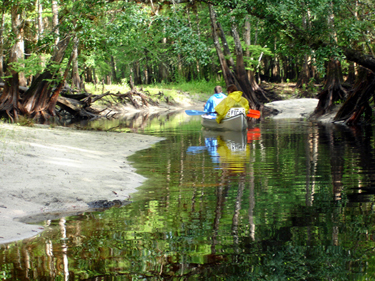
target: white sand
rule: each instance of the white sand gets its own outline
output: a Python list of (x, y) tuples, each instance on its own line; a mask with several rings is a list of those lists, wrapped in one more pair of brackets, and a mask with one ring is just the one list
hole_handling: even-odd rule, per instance
[(0, 175), (1, 179), (0, 190), (0, 243), (6, 243), (34, 236), (43, 230), (42, 226), (23, 223), (18, 219), (31, 216), (57, 212), (75, 212), (89, 210), (88, 203), (100, 200), (126, 200), (145, 179), (136, 173), (125, 158), (131, 154), (148, 147), (163, 139), (155, 137), (128, 133), (115, 133), (79, 131), (62, 128), (47, 128), (23, 127), (15, 125), (0, 124)]
[(319, 99), (307, 98), (303, 98), (299, 99), (295, 99), (276, 101), (271, 102), (264, 105), (279, 111), (278, 115), (272, 116), (272, 118), (277, 119), (303, 119), (308, 117), (312, 114), (316, 107), (318, 103)]

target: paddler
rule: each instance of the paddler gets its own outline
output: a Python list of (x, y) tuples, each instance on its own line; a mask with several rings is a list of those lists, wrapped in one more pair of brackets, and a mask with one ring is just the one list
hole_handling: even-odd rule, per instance
[(226, 116), (227, 112), (233, 107), (243, 107), (245, 110), (246, 114), (248, 113), (250, 108), (248, 100), (243, 97), (242, 96), (242, 92), (238, 90), (236, 86), (232, 84), (227, 87), (227, 90), (228, 96), (219, 103), (215, 108), (215, 110), (217, 113), (216, 122), (220, 123), (222, 119)]

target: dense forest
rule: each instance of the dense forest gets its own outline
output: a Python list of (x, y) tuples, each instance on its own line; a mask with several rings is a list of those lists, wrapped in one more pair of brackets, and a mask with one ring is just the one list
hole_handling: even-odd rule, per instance
[[(372, 121), (372, 106), (375, 83), (374, 33), (375, 5), (373, 1), (344, 0), (270, 1), (258, 0), (173, 0), (169, 1), (147, 0), (66, 0), (4, 0), (1, 7), (0, 28), (0, 114), (16, 121), (21, 115), (33, 118), (48, 118), (57, 114), (56, 108), (62, 108), (82, 117), (90, 116), (90, 104), (99, 97), (83, 95), (85, 83), (125, 83), (131, 86), (158, 83), (171, 83), (180, 81), (209, 80), (223, 81), (226, 85), (235, 84), (241, 89), (253, 109), (261, 109), (267, 97), (259, 81), (281, 82), (288, 81), (295, 82), (298, 88), (307, 89), (319, 84), (323, 85), (318, 95), (319, 103), (313, 115), (318, 116), (330, 111), (336, 104), (343, 103), (334, 120), (354, 124), (360, 120)], [(63, 95), (63, 93), (75, 93), (75, 95)]]

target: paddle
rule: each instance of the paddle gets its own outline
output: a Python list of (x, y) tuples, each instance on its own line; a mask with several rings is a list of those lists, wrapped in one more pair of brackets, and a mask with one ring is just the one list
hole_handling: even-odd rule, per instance
[[(257, 119), (260, 118), (260, 111), (256, 110), (254, 110), (250, 109), (248, 114), (246, 115), (249, 117)], [(186, 114), (191, 116), (196, 115), (200, 115), (207, 114), (207, 112), (195, 110), (185, 110), (185, 112)]]

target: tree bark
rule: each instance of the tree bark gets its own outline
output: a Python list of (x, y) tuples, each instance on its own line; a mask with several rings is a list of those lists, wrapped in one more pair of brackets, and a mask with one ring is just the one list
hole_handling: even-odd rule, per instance
[(43, 11), (43, 7), (41, 3), (41, 0), (36, 0), (36, 4), (38, 15), (37, 19), (37, 23), (38, 33), (37, 32), (38, 40), (40, 40), (42, 38), (44, 30), (43, 18), (42, 15)]
[(365, 113), (365, 120), (370, 120), (372, 116), (372, 110), (369, 104), (369, 100), (374, 96), (375, 88), (375, 75), (370, 71), (362, 69), (359, 79), (352, 92), (348, 97), (345, 102), (341, 107), (334, 118), (334, 121), (343, 121), (348, 125), (354, 125), (359, 122), (362, 113)]
[(323, 91), (318, 94), (319, 101), (316, 109), (314, 110), (313, 117), (317, 117), (322, 115), (328, 112), (332, 109), (336, 102), (345, 98), (347, 94), (345, 89), (342, 86), (343, 81), (343, 77), (341, 69), (341, 65), (340, 61), (332, 58), (329, 62), (327, 68), (327, 76), (325, 84)]
[(4, 29), (5, 13), (6, 12), (2, 11), (0, 22), (0, 82), (3, 81), (4, 71), (4, 56), (3, 58), (4, 52)]
[(220, 44), (218, 35), (217, 34), (218, 27), (217, 24), (215, 12), (212, 6), (213, 5), (209, 5), (210, 16), (211, 20), (212, 32), (213, 39), (216, 51), (218, 56), (222, 71), (222, 74), (227, 86), (231, 84), (236, 84), (236, 82), (233, 74), (229, 68)]
[(53, 116), (55, 116), (55, 109), (58, 98), (65, 83), (66, 79), (68, 75), (69, 69), (74, 56), (74, 52), (72, 52), (65, 70), (64, 73), (62, 81), (61, 81), (56, 89), (53, 93), (50, 99), (48, 106), (48, 112)]
[[(24, 13), (19, 6), (14, 6), (11, 11), (12, 25), (12, 31), (14, 35), (15, 33), (15, 43), (12, 48), (11, 58), (11, 62), (17, 62), (22, 59), (24, 59), (24, 23), (22, 15)], [(19, 85), (24, 86), (28, 85), (25, 76), (23, 72), (19, 72), (18, 75)]]
[(53, 14), (52, 25), (55, 35), (55, 45), (57, 45), (59, 41), (59, 30), (58, 26), (59, 22), (58, 13), (58, 5), (57, 0), (52, 0), (52, 12)]
[[(250, 60), (250, 51), (249, 47), (251, 44), (251, 25), (249, 20), (249, 16), (247, 15), (245, 19), (244, 35), (245, 47), (246, 45), (245, 53), (245, 57), (246, 57), (249, 62)], [(251, 76), (250, 69), (249, 69), (247, 71), (249, 81)], [(245, 65), (249, 68), (249, 63)]]
[(256, 109), (260, 107), (260, 104), (256, 96), (248, 79), (245, 67), (243, 56), (243, 52), (241, 44), (239, 35), (237, 31), (237, 27), (235, 23), (233, 21), (232, 24), (232, 35), (234, 39), (235, 46), (236, 60), (236, 72), (237, 80), (241, 88), (244, 95), (249, 101), (250, 108)]
[(26, 92), (24, 96), (22, 101), (22, 105), (19, 109), (25, 114), (31, 116), (35, 116), (44, 111), (48, 108), (48, 104), (50, 101), (50, 93), (53, 85), (52, 79), (56, 78), (58, 72), (52, 73), (49, 66), (57, 64), (61, 64), (62, 61), (71, 38), (70, 35), (64, 39), (59, 41), (59, 42), (52, 58), (50, 64), (42, 74), (38, 78), (34, 80), (30, 87)]
[(78, 56), (78, 52), (79, 40), (77, 36), (75, 36), (73, 40), (73, 61), (72, 80), (72, 88), (80, 90), (81, 80), (79, 74)]
[[(306, 53), (303, 57), (303, 61), (302, 68), (299, 75), (296, 86), (298, 88), (303, 88), (303, 84), (305, 87), (309, 84), (311, 76), (310, 74), (309, 65), (309, 58), (307, 54)], [(302, 18), (302, 28), (307, 34), (310, 30), (310, 17), (308, 13), (306, 15), (303, 11)], [(305, 6), (303, 2), (302, 4), (302, 9), (300, 10), (305, 10)]]
[(348, 75), (345, 81), (345, 83), (352, 85), (355, 83), (356, 76), (355, 67), (355, 63), (351, 62), (350, 61), (348, 71)]
[(116, 64), (113, 56), (111, 54), (111, 62), (112, 76), (112, 80), (115, 84), (116, 83), (118, 82), (117, 77), (116, 68)]
[[(11, 48), (8, 63), (7, 75), (11, 76), (5, 80), (5, 86), (2, 94), (0, 97), (0, 111), (6, 112), (6, 113), (11, 119), (13, 121), (18, 119), (18, 103), (20, 99), (19, 94), (19, 86), (26, 86), (26, 80), (24, 76), (11, 66), (12, 63), (16, 63), (24, 57), (24, 42), (23, 31), (22, 12), (19, 6), (15, 5), (11, 9), (12, 31), (15, 36), (15, 42)], [(20, 82), (20, 78), (22, 79)]]
[(298, 88), (303, 88), (303, 85), (307, 86), (310, 80), (310, 73), (309, 69), (308, 56), (306, 55), (303, 56), (303, 61), (302, 68), (299, 75), (296, 86)]
[[(220, 23), (218, 22), (217, 21), (217, 25), (221, 40), (221, 41), (223, 45), (224, 54), (227, 64), (229, 67), (229, 68), (234, 70), (235, 69), (235, 65), (231, 51), (230, 51), (228, 43), (223, 29)], [(215, 17), (216, 19), (216, 16)]]
[(364, 67), (369, 69), (375, 72), (375, 57), (374, 57), (370, 55), (362, 54), (364, 53), (351, 49), (344, 49), (344, 53), (346, 57), (349, 61), (352, 61), (357, 63)]
[[(169, 71), (166, 65), (161, 61), (159, 64), (158, 75), (159, 82), (167, 82), (168, 80), (169, 75)], [(162, 45), (166, 45), (167, 41), (167, 38), (165, 37), (163, 37), (162, 41)], [(165, 29), (164, 32), (165, 34)]]

